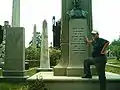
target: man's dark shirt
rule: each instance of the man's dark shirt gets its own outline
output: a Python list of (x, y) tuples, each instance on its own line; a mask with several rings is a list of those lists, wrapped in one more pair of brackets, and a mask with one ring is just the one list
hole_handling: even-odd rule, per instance
[(108, 41), (102, 38), (98, 38), (96, 39), (95, 40), (92, 44), (93, 46), (93, 50), (92, 55), (93, 57), (106, 56), (103, 54), (101, 54), (102, 49), (106, 42), (107, 44)]

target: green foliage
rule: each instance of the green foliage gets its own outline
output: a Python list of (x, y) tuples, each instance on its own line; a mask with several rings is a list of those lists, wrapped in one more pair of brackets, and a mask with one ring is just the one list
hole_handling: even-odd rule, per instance
[(25, 49), (25, 59), (28, 60), (40, 60), (40, 48), (37, 48), (30, 46), (29, 47)]
[(108, 66), (106, 66), (106, 72), (110, 72), (118, 74), (120, 74), (120, 68)]
[(113, 55), (117, 57), (117, 61), (118, 60), (120, 59), (120, 39), (116, 40), (115, 40), (110, 44), (109, 49), (111, 50)]
[(59, 61), (61, 57), (61, 51), (57, 49), (50, 49), (49, 53), (50, 51), (50, 66), (55, 66)]
[(28, 90), (48, 90), (45, 86), (44, 82), (42, 78), (38, 79), (36, 79), (36, 80), (30, 83), (28, 83)]
[[(42, 36), (40, 32), (36, 32), (36, 44), (37, 46), (35, 47), (40, 48), (41, 46)], [(32, 39), (29, 43), (30, 46), (32, 46), (33, 42), (33, 37)]]

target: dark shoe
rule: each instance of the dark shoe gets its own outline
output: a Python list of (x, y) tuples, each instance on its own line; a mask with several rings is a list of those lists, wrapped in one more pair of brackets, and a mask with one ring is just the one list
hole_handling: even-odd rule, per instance
[(92, 78), (92, 76), (82, 76), (82, 78)]

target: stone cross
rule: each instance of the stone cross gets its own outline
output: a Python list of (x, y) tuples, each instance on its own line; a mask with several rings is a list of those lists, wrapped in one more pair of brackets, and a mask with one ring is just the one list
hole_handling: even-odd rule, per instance
[(13, 0), (12, 14), (12, 27), (20, 27), (20, 0)]

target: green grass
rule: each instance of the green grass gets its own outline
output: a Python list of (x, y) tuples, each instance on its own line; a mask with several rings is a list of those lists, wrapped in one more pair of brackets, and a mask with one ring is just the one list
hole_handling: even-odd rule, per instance
[[(108, 72), (117, 73), (115, 74), (120, 74), (120, 68), (110, 66), (106, 66), (106, 71)], [(106, 62), (113, 64), (114, 65), (119, 65), (120, 67), (120, 61), (119, 61), (115, 59), (110, 59)]]
[[(27, 90), (27, 83), (0, 83), (0, 90)], [(30, 76), (34, 75), (36, 73), (36, 69), (35, 68), (31, 68), (31, 69), (25, 72), (25, 75)], [(2, 74), (2, 70), (0, 70), (0, 77)]]
[(25, 84), (26, 83), (0, 83), (0, 90), (27, 90), (27, 88)]
[(120, 63), (120, 61), (119, 61), (115, 59), (108, 59), (108, 61), (106, 62), (110, 63), (108, 62)]

